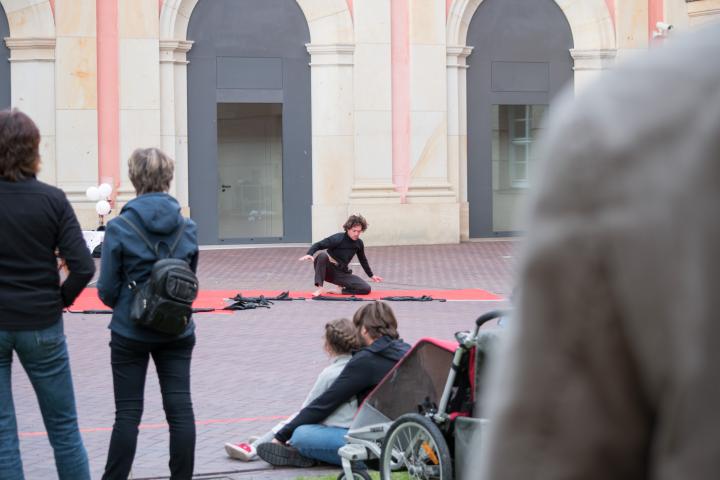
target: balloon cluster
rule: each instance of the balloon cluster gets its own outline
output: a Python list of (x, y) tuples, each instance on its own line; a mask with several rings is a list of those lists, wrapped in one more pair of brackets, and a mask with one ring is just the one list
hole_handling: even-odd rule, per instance
[(98, 215), (103, 216), (108, 214), (111, 210), (111, 206), (107, 199), (109, 198), (112, 192), (112, 186), (107, 183), (103, 183), (98, 186), (91, 186), (86, 191), (86, 195), (89, 200), (97, 202), (95, 208)]

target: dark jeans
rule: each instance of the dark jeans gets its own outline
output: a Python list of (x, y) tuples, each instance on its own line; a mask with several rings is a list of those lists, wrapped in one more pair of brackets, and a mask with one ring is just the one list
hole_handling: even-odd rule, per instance
[(170, 471), (172, 480), (192, 479), (196, 434), (190, 387), (190, 368), (192, 352), (195, 342), (195, 335), (168, 342), (141, 342), (123, 337), (113, 332), (110, 343), (116, 413), (103, 480), (126, 480), (130, 473), (137, 446), (138, 427), (142, 418), (145, 381), (149, 359), (152, 355), (159, 379), (164, 409), (170, 432)]
[(370, 285), (359, 277), (350, 273), (344, 271), (331, 262), (326, 252), (321, 252), (314, 258), (315, 278), (315, 285), (319, 287), (326, 281), (342, 287), (342, 293), (347, 294), (358, 294), (362, 295), (369, 294), (371, 290)]
[(90, 474), (87, 455), (79, 432), (71, 373), (62, 320), (43, 330), (16, 331), (0, 331), (0, 480), (22, 480), (24, 477), (20, 453), (16, 419), (11, 387), (11, 367), (15, 350), (34, 388), (50, 443), (53, 449), (58, 478), (62, 480), (90, 480)]

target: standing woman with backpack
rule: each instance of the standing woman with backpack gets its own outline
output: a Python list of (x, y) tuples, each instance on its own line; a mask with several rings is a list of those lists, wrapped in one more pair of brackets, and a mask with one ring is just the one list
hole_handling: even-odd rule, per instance
[[(54, 453), (59, 480), (90, 480), (87, 454), (79, 432), (69, 359), (63, 327), (62, 310), (73, 302), (93, 276), (95, 267), (85, 243), (73, 209), (62, 191), (35, 179), (40, 166), (39, 144), (40, 134), (34, 122), (22, 112), (13, 109), (0, 111), (0, 245), (0, 377), (0, 477), (4, 480), (20, 480), (24, 479), (11, 385), (11, 369), (14, 351), (32, 383)], [(56, 250), (67, 266), (70, 273), (61, 285)]]
[(113, 309), (110, 343), (116, 413), (103, 480), (128, 479), (136, 451), (138, 430), (143, 410), (143, 396), (148, 363), (152, 356), (159, 379), (164, 409), (170, 432), (170, 470), (172, 480), (191, 479), (194, 465), (195, 435), (194, 416), (190, 391), (190, 367), (193, 348), (195, 344), (194, 324), (190, 317), (176, 319), (182, 324), (175, 334), (138, 324), (132, 302), (148, 283), (156, 261), (166, 257), (184, 260), (192, 271), (197, 271), (198, 249), (195, 222), (182, 217), (179, 203), (167, 193), (173, 177), (174, 163), (169, 157), (156, 148), (136, 149), (128, 160), (129, 176), (138, 196), (123, 207), (119, 217), (108, 222), (103, 245), (98, 292), (102, 301)]

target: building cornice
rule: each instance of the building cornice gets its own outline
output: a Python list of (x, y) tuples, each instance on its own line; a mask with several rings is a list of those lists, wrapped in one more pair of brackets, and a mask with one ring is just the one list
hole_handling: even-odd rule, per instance
[(55, 53), (56, 39), (51, 37), (28, 37), (22, 38), (6, 37), (5, 40), (6, 45), (11, 52), (9, 62), (40, 61), (55, 61)]
[(617, 51), (614, 49), (570, 49), (570, 53), (574, 61), (574, 65), (573, 69), (576, 71), (581, 70), (601, 70), (609, 68), (614, 64)]
[(193, 41), (179, 40), (174, 40), (160, 40), (160, 63), (187, 64), (186, 54), (193, 47)]
[(305, 44), (306, 48), (311, 57), (311, 66), (352, 66), (354, 63), (354, 44), (343, 44)]

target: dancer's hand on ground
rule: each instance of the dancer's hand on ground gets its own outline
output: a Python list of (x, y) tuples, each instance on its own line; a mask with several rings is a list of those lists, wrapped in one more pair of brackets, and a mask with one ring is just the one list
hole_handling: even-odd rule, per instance
[(311, 255), (305, 255), (301, 257), (300, 256), (299, 261), (311, 261), (313, 260), (313, 256)]
[(371, 277), (371, 279), (372, 281), (378, 283), (383, 281), (383, 278), (377, 275), (375, 275)]

